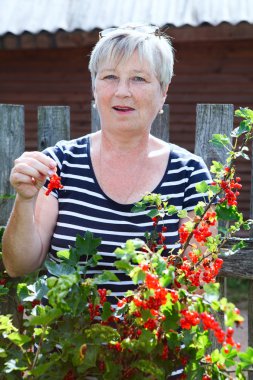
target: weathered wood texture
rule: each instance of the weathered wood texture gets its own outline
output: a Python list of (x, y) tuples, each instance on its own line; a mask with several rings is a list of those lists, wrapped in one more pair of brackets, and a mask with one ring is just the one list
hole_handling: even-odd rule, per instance
[(18, 157), (23, 153), (25, 144), (24, 127), (24, 107), (19, 105), (6, 105), (2, 104), (0, 107), (0, 160), (1, 164), (0, 177), (0, 226), (5, 225), (10, 214), (13, 204), (14, 191), (10, 185), (9, 178), (10, 172), (13, 165), (13, 160)]
[[(213, 160), (219, 161), (224, 164), (226, 160), (226, 153), (224, 149), (217, 150), (209, 141), (211, 140), (213, 134), (221, 133), (229, 136), (233, 128), (233, 118), (234, 110), (233, 105), (215, 104), (198, 104), (196, 110), (196, 121), (195, 144), (195, 154), (201, 156), (209, 168), (211, 165)], [(220, 283), (220, 294), (224, 297), (226, 289), (226, 281), (224, 277), (220, 277), (216, 280)], [(212, 346), (212, 350), (219, 346), (216, 339), (211, 334)], [(223, 316), (221, 314), (219, 319), (223, 320)]]
[(38, 148), (40, 151), (46, 148), (55, 144), (59, 141), (63, 139), (70, 140), (70, 108), (67, 106), (44, 106), (38, 108)]
[[(168, 104), (164, 104), (162, 111), (164, 112), (158, 114), (153, 123), (151, 128), (151, 132), (154, 136), (159, 138), (167, 142), (169, 141), (169, 106)], [(91, 113), (92, 117), (91, 122), (91, 128), (92, 132), (95, 132), (101, 129), (99, 115), (96, 107), (94, 101), (93, 101), (91, 105)]]
[(213, 134), (225, 134), (229, 137), (233, 128), (234, 110), (233, 105), (225, 104), (198, 104), (196, 109), (197, 117), (196, 121), (195, 144), (195, 153), (203, 158), (208, 167), (210, 167), (213, 160), (215, 160), (225, 164), (227, 149), (218, 149), (208, 141), (212, 140), (211, 139)]

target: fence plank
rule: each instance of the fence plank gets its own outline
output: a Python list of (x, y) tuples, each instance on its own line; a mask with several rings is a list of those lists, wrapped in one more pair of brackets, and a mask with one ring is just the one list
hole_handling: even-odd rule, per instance
[[(213, 134), (225, 134), (229, 137), (233, 127), (233, 121), (234, 109), (233, 105), (225, 104), (198, 104), (196, 110), (196, 123), (195, 146), (195, 154), (201, 156), (209, 168), (214, 160), (218, 161), (225, 164), (226, 157), (226, 153), (225, 149), (218, 149), (209, 142)], [(226, 279), (223, 277), (218, 277), (217, 280), (220, 284), (220, 294), (225, 297), (226, 289)], [(213, 336), (211, 337), (212, 343), (212, 349), (215, 349), (218, 345), (216, 340)]]
[[(163, 140), (167, 142), (169, 142), (169, 106), (168, 104), (164, 104), (163, 108), (163, 112), (162, 114), (158, 114), (153, 123), (151, 128), (151, 132), (154, 136)], [(95, 106), (95, 102), (93, 101), (92, 100), (91, 109), (91, 132), (95, 132), (101, 129), (99, 115), (97, 110)]]
[(70, 106), (42, 106), (38, 108), (38, 150), (42, 150), (50, 146), (54, 145), (59, 141), (64, 139), (69, 140), (70, 138)]
[[(9, 180), (10, 171), (13, 165), (13, 160), (18, 157), (23, 153), (25, 145), (24, 114), (24, 106), (20, 105), (9, 105), (1, 104), (0, 107), (0, 160), (1, 164), (0, 177), (0, 226), (6, 225), (8, 219), (14, 202), (14, 190), (11, 186)], [(2, 297), (0, 305), (0, 314), (12, 314), (14, 324), (19, 327), (21, 326), (21, 315), (16, 312), (17, 298), (13, 289), (12, 289), (7, 297)], [(0, 269), (3, 270), (3, 265), (1, 260), (0, 263)], [(18, 279), (13, 279), (12, 282), (18, 282)]]
[(8, 219), (13, 205), (14, 191), (10, 184), (9, 179), (10, 172), (13, 165), (13, 160), (18, 157), (23, 153), (25, 144), (24, 119), (24, 106), (18, 105), (9, 105), (1, 104), (0, 107), (0, 160), (1, 164), (0, 177), (0, 226), (6, 225)]
[(195, 147), (195, 153), (203, 158), (209, 168), (211, 165), (213, 160), (216, 160), (225, 163), (226, 155), (226, 149), (218, 149), (213, 145), (208, 142), (212, 137), (213, 134), (225, 134), (229, 136), (233, 128), (234, 106), (231, 104), (198, 104), (196, 110), (197, 115), (196, 124)]

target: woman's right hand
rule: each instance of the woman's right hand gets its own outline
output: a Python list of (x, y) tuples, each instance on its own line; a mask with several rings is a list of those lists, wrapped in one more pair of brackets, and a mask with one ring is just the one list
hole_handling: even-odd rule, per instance
[(35, 151), (33, 152), (25, 152), (18, 158), (14, 162), (14, 166), (11, 172), (10, 177), (10, 182), (20, 197), (26, 200), (34, 198), (38, 193), (41, 188), (44, 184), (48, 176), (50, 176), (56, 172), (56, 164), (54, 160), (44, 154), (40, 152)]

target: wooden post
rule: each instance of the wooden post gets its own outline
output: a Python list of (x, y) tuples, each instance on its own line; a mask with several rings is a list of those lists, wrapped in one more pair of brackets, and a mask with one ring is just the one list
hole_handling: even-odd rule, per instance
[(195, 153), (203, 158), (208, 167), (210, 167), (214, 159), (220, 162), (225, 163), (226, 155), (226, 149), (218, 149), (215, 145), (210, 144), (209, 140), (211, 139), (213, 134), (225, 134), (229, 137), (233, 128), (234, 108), (233, 104), (198, 104), (196, 109), (197, 115), (196, 125), (195, 146)]
[[(9, 217), (14, 201), (14, 191), (10, 184), (9, 179), (10, 172), (13, 166), (13, 160), (21, 155), (25, 148), (24, 114), (24, 106), (18, 105), (8, 105), (0, 104), (0, 159), (1, 163), (0, 178), (0, 226), (5, 226)], [(17, 303), (16, 293), (14, 289), (11, 289), (9, 295), (1, 298), (0, 309), (0, 314), (12, 314), (14, 323), (17, 327), (21, 327), (21, 315), (17, 313), (16, 307)], [(2, 261), (0, 259), (0, 271), (4, 270)], [(12, 283), (17, 283), (19, 279), (11, 279)]]
[[(153, 123), (151, 128), (151, 132), (154, 136), (163, 140), (167, 142), (169, 142), (169, 106), (168, 104), (164, 104), (163, 108), (163, 112), (162, 114), (158, 114)], [(95, 132), (101, 129), (99, 115), (97, 109), (96, 109), (94, 101), (92, 101), (91, 106), (91, 132)]]
[[(195, 147), (195, 154), (201, 156), (210, 169), (213, 159), (224, 164), (227, 158), (225, 149), (218, 149), (209, 142), (213, 134), (225, 134), (229, 137), (233, 127), (233, 123), (234, 109), (233, 105), (227, 104), (198, 104), (196, 111), (197, 115), (196, 124)], [(226, 291), (226, 281), (224, 277), (218, 277), (217, 280), (220, 284), (220, 294), (225, 297)], [(212, 349), (216, 349), (217, 345), (216, 339), (212, 339)]]
[(151, 130), (151, 134), (156, 137), (163, 140), (164, 141), (169, 142), (169, 106), (168, 104), (164, 104), (163, 109), (162, 108), (163, 113), (157, 115), (152, 125)]
[(70, 107), (66, 106), (42, 106), (38, 108), (38, 150), (42, 150), (48, 147), (53, 145), (57, 142), (64, 139), (69, 141), (70, 137)]
[(14, 197), (14, 191), (10, 184), (9, 180), (10, 172), (13, 166), (13, 160), (18, 157), (23, 153), (25, 145), (24, 118), (24, 106), (18, 105), (10, 105), (0, 104), (0, 160), (1, 164), (0, 177), (0, 226), (6, 225), (8, 219), (13, 205)]

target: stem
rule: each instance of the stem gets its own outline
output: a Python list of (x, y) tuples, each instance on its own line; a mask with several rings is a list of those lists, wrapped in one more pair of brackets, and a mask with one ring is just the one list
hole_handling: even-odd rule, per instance
[(43, 330), (41, 335), (39, 344), (33, 361), (31, 369), (32, 370), (34, 369), (37, 363), (38, 358), (42, 347), (43, 342), (47, 327), (47, 325), (45, 326), (43, 326)]

